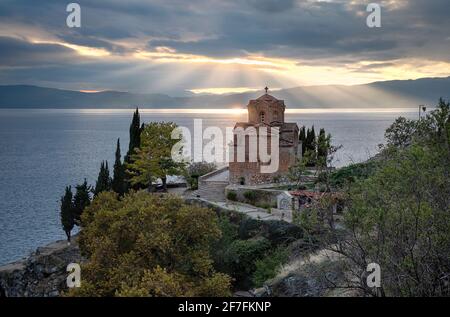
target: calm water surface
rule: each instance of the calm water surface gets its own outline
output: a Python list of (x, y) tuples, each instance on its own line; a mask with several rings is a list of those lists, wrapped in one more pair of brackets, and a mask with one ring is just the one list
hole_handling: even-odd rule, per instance
[[(121, 140), (123, 155), (128, 148), (128, 130), (133, 110), (16, 110), (0, 109), (0, 265), (19, 259), (40, 246), (66, 237), (60, 227), (59, 212), (59, 200), (64, 191), (65, 186), (80, 183), (85, 178), (94, 185), (101, 160), (108, 160), (112, 168), (117, 137)], [(375, 111), (333, 110), (311, 110), (286, 114), (286, 121), (293, 122), (309, 127), (314, 125), (317, 133), (321, 127), (333, 135), (334, 144), (343, 144), (343, 149), (338, 153), (335, 164), (339, 166), (364, 160), (376, 153), (377, 145), (383, 142), (384, 131), (395, 118), (401, 115), (412, 118), (418, 117), (415, 110), (394, 110), (386, 112)], [(246, 114), (227, 111), (216, 111), (212, 113), (202, 113), (161, 110), (155, 111), (145, 110), (141, 111), (141, 120), (145, 122), (154, 121), (172, 121), (181, 126), (192, 127), (194, 118), (203, 118), (203, 128), (209, 126), (232, 127), (236, 121), (246, 121)]]

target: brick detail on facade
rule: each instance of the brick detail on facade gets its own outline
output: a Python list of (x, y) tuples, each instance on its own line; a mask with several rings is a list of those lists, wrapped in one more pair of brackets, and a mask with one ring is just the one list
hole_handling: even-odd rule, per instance
[[(248, 122), (237, 122), (234, 128), (234, 139), (231, 151), (235, 155), (231, 159), (229, 165), (229, 180), (231, 184), (237, 184), (254, 185), (274, 182), (274, 180), (282, 180), (286, 179), (289, 169), (301, 155), (301, 144), (299, 147), (299, 129), (296, 123), (287, 123), (284, 121), (285, 115), (285, 105), (283, 100), (279, 100), (272, 96), (266, 93), (257, 99), (250, 101), (247, 107), (248, 111)], [(269, 129), (272, 127), (279, 128), (279, 167), (277, 172), (273, 173), (261, 173), (261, 165), (263, 164), (258, 156), (258, 149), (250, 149), (249, 144), (249, 140), (250, 136), (246, 136), (245, 147), (245, 162), (237, 162), (237, 129), (241, 128), (245, 130), (253, 127), (256, 131), (257, 144), (259, 144), (259, 128), (264, 128)], [(267, 144), (268, 154), (272, 153), (273, 149), (271, 149), (272, 143), (269, 136)], [(253, 155), (257, 156), (256, 162), (250, 160)]]

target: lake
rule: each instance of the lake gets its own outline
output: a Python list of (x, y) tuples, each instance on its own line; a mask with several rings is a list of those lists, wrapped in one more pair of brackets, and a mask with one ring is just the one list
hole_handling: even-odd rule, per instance
[[(122, 155), (126, 153), (128, 146), (128, 131), (133, 109), (113, 110), (100, 110), (0, 109), (0, 160), (1, 164), (0, 193), (0, 265), (22, 258), (38, 247), (66, 237), (60, 226), (59, 211), (59, 201), (64, 192), (65, 186), (81, 183), (85, 177), (89, 183), (94, 184), (102, 160), (108, 160), (112, 170), (117, 137), (121, 139)], [(400, 115), (410, 118), (417, 118), (417, 109), (391, 109), (387, 110), (369, 109), (362, 110), (348, 109), (308, 109), (302, 110), (288, 109), (285, 120), (309, 127), (314, 125), (317, 134), (321, 127), (333, 135), (333, 143), (344, 145), (336, 157), (335, 166), (341, 166), (365, 160), (376, 153), (378, 144), (383, 142), (384, 130)], [(235, 121), (246, 121), (246, 115), (243, 111), (229, 110), (159, 110), (141, 110), (141, 118), (142, 122), (157, 121), (172, 121), (181, 126), (192, 127), (194, 118), (203, 118), (203, 128), (210, 126), (217, 126), (223, 129), (233, 126)]]

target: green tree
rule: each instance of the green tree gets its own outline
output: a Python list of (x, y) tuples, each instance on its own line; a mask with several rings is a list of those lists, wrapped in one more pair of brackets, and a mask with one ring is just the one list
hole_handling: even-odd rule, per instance
[(87, 180), (85, 179), (83, 183), (76, 186), (76, 191), (73, 200), (73, 211), (74, 219), (75, 223), (79, 225), (81, 222), (81, 216), (85, 208), (90, 205), (91, 201), (91, 197), (90, 194), (92, 190), (92, 187), (87, 184)]
[(132, 157), (136, 152), (135, 150), (140, 147), (141, 141), (141, 127), (139, 110), (137, 107), (135, 111), (133, 114), (132, 122), (131, 122), (129, 130), (129, 148), (126, 156), (125, 157), (125, 161), (129, 163), (132, 158)]
[(385, 132), (385, 138), (388, 145), (398, 147), (406, 147), (411, 145), (413, 139), (417, 131), (418, 126), (416, 121), (407, 119), (403, 117), (398, 117), (395, 121)]
[(317, 152), (317, 148), (315, 130), (314, 126), (312, 126), (311, 130), (309, 129), (307, 130), (306, 137), (305, 151), (303, 152), (306, 156), (307, 151), (309, 154), (310, 158), (308, 163), (308, 167), (311, 167), (315, 165), (316, 161)]
[(150, 195), (144, 191), (129, 193), (121, 200), (117, 200), (117, 194), (110, 192), (100, 193), (82, 215), (83, 227), (80, 236), (80, 249), (88, 258), (88, 262), (82, 265), (83, 281), (81, 288), (71, 290), (71, 295), (78, 296), (230, 296), (230, 276), (215, 272), (210, 252), (211, 246), (221, 235), (216, 214), (210, 209), (188, 204), (178, 197), (170, 195)]
[(296, 160), (295, 164), (289, 167), (288, 177), (290, 181), (295, 183), (296, 187), (296, 188), (300, 188), (301, 185), (304, 181), (307, 175), (309, 175), (308, 166), (310, 166), (314, 163), (315, 153), (312, 152), (308, 150), (304, 153), (303, 153), (302, 157)]
[(307, 136), (307, 140), (306, 151), (308, 150), (314, 152), (316, 151), (316, 137), (314, 125), (313, 125), (310, 131), (308, 128)]
[(75, 224), (73, 210), (74, 209), (73, 204), (72, 198), (73, 198), (72, 190), (70, 186), (67, 186), (65, 190), (65, 195), (61, 197), (60, 212), (60, 216), (62, 227), (66, 235), (69, 242), (71, 241), (71, 232)]
[(115, 155), (115, 160), (113, 173), (113, 177), (111, 186), (113, 191), (119, 194), (120, 198), (121, 197), (125, 194), (126, 190), (125, 175), (125, 168), (121, 161), (120, 140), (119, 138), (117, 141), (117, 145)]
[(323, 166), (325, 166), (327, 157), (328, 155), (328, 150), (330, 146), (330, 137), (325, 134), (325, 130), (321, 127), (317, 141), (317, 164)]
[(305, 126), (301, 126), (303, 127), (300, 130), (299, 137), (299, 141), (302, 142), (302, 153), (303, 155), (306, 151), (306, 144), (307, 140), (306, 139), (306, 135)]
[(95, 196), (99, 194), (100, 192), (107, 191), (111, 190), (111, 180), (109, 171), (108, 162), (104, 162), (102, 161), (101, 165), (96, 184), (94, 191)]
[(259, 237), (246, 240), (234, 240), (224, 254), (224, 264), (226, 268), (226, 272), (235, 278), (238, 285), (235, 286), (246, 288), (252, 286), (252, 275), (256, 268), (256, 260), (263, 258), (270, 249), (271, 246), (269, 241), (263, 237)]
[[(355, 288), (370, 296), (449, 296), (450, 270), (450, 194), (450, 156), (447, 131), (449, 123), (450, 105), (441, 99), (438, 108), (419, 121), (407, 123), (402, 119), (395, 122), (396, 127), (387, 131), (387, 145), (377, 159), (376, 169), (365, 178), (360, 178), (350, 183), (344, 216), (344, 231), (331, 229), (325, 242), (334, 251), (341, 255), (347, 280), (341, 285), (332, 285), (332, 287)], [(382, 274), (381, 289), (369, 288), (366, 283), (367, 267), (368, 263), (376, 263), (381, 266)]]
[(286, 247), (281, 246), (273, 251), (266, 254), (263, 258), (256, 260), (255, 265), (256, 268), (252, 276), (252, 281), (256, 287), (262, 287), (266, 281), (276, 276), (280, 267), (288, 261), (289, 257), (289, 253)]
[(181, 141), (181, 139), (172, 139), (172, 131), (178, 126), (171, 122), (152, 122), (145, 125), (141, 135), (141, 148), (136, 150), (136, 154), (132, 156), (133, 163), (128, 165), (132, 184), (143, 184), (148, 186), (151, 191), (153, 182), (159, 178), (162, 182), (164, 190), (166, 189), (166, 181), (168, 175), (181, 175), (184, 173), (185, 163), (175, 161), (172, 157), (172, 149), (175, 144)]

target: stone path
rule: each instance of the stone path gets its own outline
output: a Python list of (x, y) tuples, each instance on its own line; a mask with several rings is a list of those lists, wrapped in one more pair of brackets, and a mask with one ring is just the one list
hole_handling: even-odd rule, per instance
[(283, 211), (276, 209), (272, 209), (270, 213), (265, 209), (260, 208), (247, 204), (237, 202), (227, 201), (223, 202), (215, 201), (217, 202), (202, 199), (212, 205), (218, 206), (218, 207), (229, 210), (242, 213), (253, 219), (262, 220), (264, 221), (271, 220), (285, 221), (291, 224), (292, 220), (291, 213), (288, 211)]
[(190, 193), (190, 196), (195, 198), (196, 197), (215, 202), (224, 202), (226, 201), (225, 194), (225, 188), (228, 184), (217, 183), (211, 182), (206, 185), (202, 185), (199, 189)]

